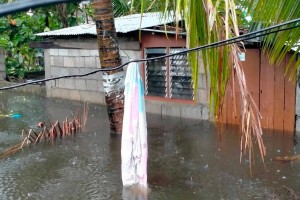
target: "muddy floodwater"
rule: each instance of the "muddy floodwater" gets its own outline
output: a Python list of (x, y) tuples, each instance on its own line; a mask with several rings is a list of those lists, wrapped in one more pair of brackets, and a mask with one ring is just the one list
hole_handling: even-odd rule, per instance
[[(280, 132), (264, 133), (264, 139), (267, 149), (267, 155), (265, 159), (265, 167), (256, 153), (252, 177), (250, 177), (247, 156), (239, 163), (239, 133), (237, 127), (223, 127), (222, 135), (218, 132), (214, 124), (204, 121), (165, 117), (158, 115), (147, 114), (149, 151), (148, 166), (148, 175), (149, 191), (148, 195), (141, 197), (134, 192), (123, 190), (121, 179), (120, 137), (110, 137), (109, 132), (108, 120), (105, 106), (90, 105), (87, 124), (83, 132), (72, 137), (68, 137), (51, 142), (43, 142), (31, 148), (25, 148), (11, 157), (0, 160), (0, 199), (49, 199), (53, 200), (58, 199), (101, 199), (117, 200), (122, 199), (170, 199), (174, 200), (203, 199), (293, 199), (296, 195), (300, 195), (300, 161), (286, 162), (274, 161), (273, 157), (300, 154), (300, 147), (297, 135), (285, 134)], [(81, 103), (10, 92), (0, 92), (0, 148), (1, 152), (7, 148), (20, 142), (22, 130), (35, 126), (39, 121), (62, 120), (67, 116), (71, 117), (77, 110), (83, 106)], [(6, 116), (13, 113), (21, 114), (21, 118), (12, 118)]]

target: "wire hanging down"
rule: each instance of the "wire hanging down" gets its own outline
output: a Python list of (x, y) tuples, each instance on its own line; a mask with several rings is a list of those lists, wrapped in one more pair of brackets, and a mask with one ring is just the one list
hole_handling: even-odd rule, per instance
[(32, 84), (40, 83), (48, 81), (61, 79), (64, 78), (71, 78), (82, 77), (94, 74), (98, 72), (104, 72), (117, 70), (133, 62), (146, 62), (151, 60), (168, 58), (176, 55), (188, 53), (188, 52), (199, 51), (211, 48), (214, 48), (222, 46), (240, 42), (258, 37), (259, 37), (267, 35), (274, 33), (283, 31), (295, 28), (300, 27), (300, 24), (295, 25), (293, 26), (280, 29), (282, 27), (290, 24), (295, 23), (300, 21), (300, 18), (296, 18), (298, 19), (291, 20), (277, 25), (271, 26), (267, 28), (252, 32), (239, 36), (209, 44), (185, 50), (172, 54), (144, 59), (132, 60), (129, 61), (119, 66), (110, 68), (102, 68), (85, 74), (81, 74), (64, 76), (55, 77), (44, 79), (19, 84), (11, 86), (5, 87), (0, 88), (0, 91), (12, 89)]

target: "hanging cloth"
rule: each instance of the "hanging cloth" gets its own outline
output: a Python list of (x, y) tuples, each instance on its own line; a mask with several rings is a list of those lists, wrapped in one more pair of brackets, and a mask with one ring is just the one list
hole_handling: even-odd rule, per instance
[(148, 155), (147, 134), (147, 128), (145, 107), (143, 83), (139, 71), (139, 65), (136, 63), (130, 63), (127, 70), (125, 81), (125, 88), (124, 92), (125, 96), (122, 138), (121, 150), (122, 164), (121, 168), (122, 172), (122, 181), (124, 186), (138, 184), (142, 186), (147, 186), (147, 159)]

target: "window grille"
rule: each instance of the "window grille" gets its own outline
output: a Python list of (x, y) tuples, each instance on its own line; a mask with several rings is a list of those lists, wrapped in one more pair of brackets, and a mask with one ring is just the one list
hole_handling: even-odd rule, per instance
[[(194, 98), (193, 84), (192, 80), (191, 69), (188, 62), (187, 55), (188, 54), (180, 54), (169, 58), (171, 59), (170, 60), (170, 68), (169, 66), (170, 72), (170, 98), (178, 99), (182, 99), (193, 100)], [(170, 54), (176, 53), (181, 51), (185, 49), (179, 48), (171, 48), (170, 50)]]
[[(167, 79), (167, 74), (166, 59), (155, 59), (157, 60), (152, 60), (147, 62), (146, 65), (146, 72), (145, 76), (146, 84), (146, 95), (151, 96), (167, 97), (167, 82), (166, 77)], [(146, 58), (150, 58), (160, 56), (166, 55), (166, 49), (164, 48), (153, 48), (149, 49), (146, 49)]]
[[(165, 59), (160, 59), (149, 61), (146, 64), (145, 76), (146, 94), (148, 96), (153, 96), (175, 99), (194, 100), (194, 93), (192, 85), (192, 81), (191, 70), (187, 58), (187, 54), (181, 54)], [(148, 58), (166, 55), (167, 51), (171, 54), (184, 50), (184, 48), (146, 48), (145, 51), (145, 57)]]

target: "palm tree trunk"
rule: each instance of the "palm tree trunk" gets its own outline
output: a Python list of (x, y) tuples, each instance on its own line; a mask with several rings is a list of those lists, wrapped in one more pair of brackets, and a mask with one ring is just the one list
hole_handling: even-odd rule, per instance
[[(96, 22), (97, 36), (98, 45), (99, 49), (99, 59), (100, 57), (101, 68), (107, 68), (119, 66), (121, 63), (119, 52), (119, 47), (118, 43), (116, 30), (114, 24), (114, 19), (112, 5), (112, 0), (93, 0), (92, 4), (94, 11), (94, 18)], [(103, 73), (103, 83), (105, 91), (105, 98), (107, 106), (109, 119), (110, 123), (110, 130), (111, 134), (121, 134), (122, 130), (123, 115), (124, 107), (124, 78), (125, 78), (123, 70), (116, 70)]]

